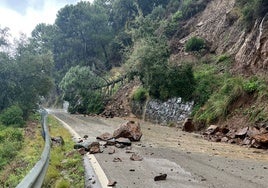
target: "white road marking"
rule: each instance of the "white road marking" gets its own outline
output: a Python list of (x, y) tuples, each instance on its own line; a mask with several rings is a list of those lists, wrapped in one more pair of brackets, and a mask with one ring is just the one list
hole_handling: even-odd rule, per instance
[[(106, 175), (101, 167), (99, 163), (93, 154), (87, 154), (89, 160), (91, 165), (94, 170), (97, 177), (102, 187), (103, 188), (108, 188), (107, 184), (108, 186), (109, 181)], [(66, 123), (54, 115), (53, 115), (57, 120), (61, 122), (64, 127), (65, 128), (70, 132), (74, 140), (77, 141), (82, 137), (75, 131)]]

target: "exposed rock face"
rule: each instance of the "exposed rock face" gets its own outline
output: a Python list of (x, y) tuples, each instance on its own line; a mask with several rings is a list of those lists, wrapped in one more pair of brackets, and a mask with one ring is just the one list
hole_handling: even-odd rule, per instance
[(242, 46), (238, 52), (235, 57), (238, 67), (239, 68), (243, 71), (243, 70), (250, 71), (251, 74), (259, 73), (263, 73), (266, 74), (268, 73), (264, 73), (268, 70), (268, 14), (265, 14), (267, 15), (260, 20), (256, 20), (255, 24), (252, 30), (248, 36), (247, 35)]
[(227, 53), (234, 56), (236, 64), (234, 67), (235, 72), (250, 74), (255, 74), (257, 73), (266, 75), (268, 67), (268, 13), (262, 18), (256, 21), (250, 32), (246, 32), (246, 28), (241, 23), (241, 19), (239, 18), (239, 14), (235, 8), (235, 0), (230, 0), (226, 1), (220, 0), (214, 0), (209, 2), (205, 10), (197, 15), (196, 17), (190, 19), (184, 27), (190, 31), (188, 35), (180, 40), (177, 46), (177, 49), (183, 49), (181, 46), (185, 44), (187, 40), (194, 36), (198, 36), (204, 38), (208, 44), (212, 53), (220, 54)]

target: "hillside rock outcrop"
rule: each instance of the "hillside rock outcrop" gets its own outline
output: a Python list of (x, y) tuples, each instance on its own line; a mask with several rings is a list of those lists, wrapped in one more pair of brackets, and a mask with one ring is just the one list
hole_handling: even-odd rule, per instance
[(191, 32), (185, 37), (180, 39), (177, 49), (184, 49), (179, 45), (184, 45), (188, 39), (194, 36), (199, 36), (206, 40), (209, 45), (209, 49), (211, 53), (222, 54), (227, 53), (233, 56), (235, 60), (235, 64), (233, 70), (235, 72), (247, 74), (267, 74), (268, 64), (268, 13), (262, 18), (257, 19), (248, 31), (243, 25), (238, 11), (234, 0), (225, 1), (219, 0), (214, 0), (209, 2), (205, 10), (189, 20), (185, 26)]

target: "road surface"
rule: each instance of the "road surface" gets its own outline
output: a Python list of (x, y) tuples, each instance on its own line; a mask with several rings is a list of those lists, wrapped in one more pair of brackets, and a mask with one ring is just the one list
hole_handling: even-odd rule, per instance
[[(248, 188), (260, 188), (268, 187), (268, 151), (242, 147), (240, 146), (221, 143), (213, 143), (202, 139), (200, 135), (183, 132), (179, 128), (161, 126), (139, 120), (135, 120), (140, 122), (143, 135), (140, 142), (133, 142), (131, 152), (137, 153), (143, 157), (143, 161), (132, 161), (129, 159), (132, 153), (127, 153), (125, 149), (115, 148), (115, 154), (108, 154), (109, 148), (105, 148), (103, 153), (96, 154), (94, 155), (108, 179), (117, 182), (116, 187), (129, 188), (159, 188), (197, 188), (201, 187), (208, 188), (224, 188), (222, 187), (233, 188), (239, 187)], [(127, 121), (127, 119), (115, 118), (110, 119), (78, 115), (71, 115), (60, 110), (52, 110), (49, 112), (67, 124), (77, 133), (81, 136), (88, 135), (90, 140), (94, 141), (96, 137), (106, 132), (112, 133), (122, 123)], [(154, 177), (162, 173), (167, 175), (166, 180), (160, 181), (154, 181)], [(120, 158), (122, 162), (113, 162), (115, 158)], [(115, 146), (109, 146), (110, 148)]]

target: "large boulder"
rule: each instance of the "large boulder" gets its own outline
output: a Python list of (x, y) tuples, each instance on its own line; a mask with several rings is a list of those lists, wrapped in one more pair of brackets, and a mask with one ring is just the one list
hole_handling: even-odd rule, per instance
[(114, 131), (113, 136), (116, 139), (121, 137), (130, 139), (132, 141), (139, 141), (141, 139), (142, 135), (141, 128), (139, 123), (134, 121), (129, 121), (127, 122), (122, 124), (119, 128)]
[(195, 127), (193, 123), (191, 118), (186, 118), (183, 124), (182, 130), (187, 132), (191, 132), (195, 131)]

